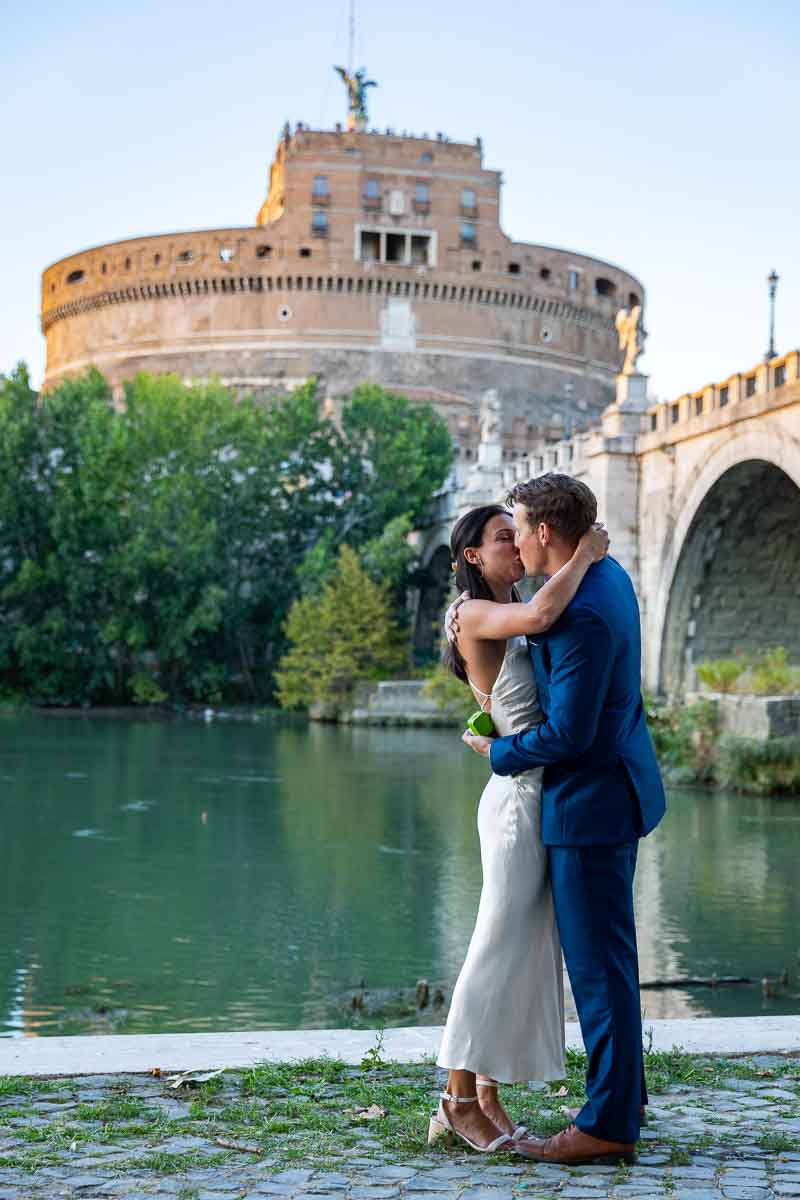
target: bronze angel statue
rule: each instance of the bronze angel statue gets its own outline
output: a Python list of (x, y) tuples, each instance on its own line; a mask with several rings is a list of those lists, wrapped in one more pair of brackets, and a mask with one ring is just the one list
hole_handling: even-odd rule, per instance
[(365, 79), (366, 73), (365, 68), (360, 68), (352, 74), (340, 65), (333, 68), (339, 73), (348, 91), (349, 99), (349, 123), (351, 127), (365, 128), (367, 121), (366, 92), (368, 88), (378, 86), (377, 82)]

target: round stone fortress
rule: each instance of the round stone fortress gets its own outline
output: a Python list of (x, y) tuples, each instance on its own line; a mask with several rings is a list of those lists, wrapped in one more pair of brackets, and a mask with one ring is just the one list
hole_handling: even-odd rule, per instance
[(461, 458), (473, 458), (479, 437), (478, 406), (484, 391), (494, 387), (503, 399), (503, 457), (516, 458), (535, 435), (555, 435), (591, 421), (613, 400), (613, 380), (622, 363), (614, 321), (617, 309), (645, 302), (641, 283), (622, 269), (579, 253), (509, 240), (500, 227), (500, 173), (483, 167), (482, 144), (347, 129), (285, 129), (270, 170), (268, 194), (254, 226), (148, 236), (100, 246), (66, 257), (43, 272), (42, 327), (47, 339), (46, 389), (94, 363), (110, 380), (118, 397), (124, 380), (139, 372), (174, 372), (188, 381), (216, 378), (235, 389), (266, 396), (319, 376), (324, 395), (333, 397), (366, 380), (433, 403), (448, 423)]

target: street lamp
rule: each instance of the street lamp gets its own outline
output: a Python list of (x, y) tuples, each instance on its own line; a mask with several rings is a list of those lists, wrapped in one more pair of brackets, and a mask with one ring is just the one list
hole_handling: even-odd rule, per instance
[(768, 290), (770, 305), (770, 327), (769, 346), (765, 357), (765, 361), (769, 361), (776, 356), (774, 332), (775, 298), (779, 277), (777, 272), (773, 269), (767, 278)]

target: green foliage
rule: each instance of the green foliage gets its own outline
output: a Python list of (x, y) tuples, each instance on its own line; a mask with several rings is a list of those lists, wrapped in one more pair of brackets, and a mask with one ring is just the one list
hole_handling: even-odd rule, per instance
[(384, 391), (374, 384), (365, 384), (355, 389), (342, 406), (334, 473), (349, 502), (340, 511), (338, 541), (359, 544), (380, 534), (393, 518), (407, 514), (413, 526), (446, 476), (452, 459), (452, 447), (447, 427), (429, 405), (412, 405), (404, 397)]
[(402, 669), (408, 661), (408, 645), (391, 621), (388, 588), (369, 579), (352, 548), (341, 546), (336, 572), (317, 597), (302, 597), (293, 604), (285, 624), (290, 648), (281, 661), (276, 675), (279, 702), (285, 708), (308, 707), (317, 702), (341, 708), (348, 704), (358, 681), (381, 678)]
[(787, 650), (780, 645), (765, 650), (758, 654), (740, 655), (735, 658), (708, 661), (698, 665), (697, 674), (702, 684), (711, 691), (766, 695), (790, 695), (800, 692), (800, 667), (789, 664)]
[(648, 724), (659, 761), (673, 781), (707, 781), (712, 778), (718, 729), (716, 707), (712, 701), (701, 700), (692, 705), (674, 705), (662, 704), (650, 698), (645, 699)]
[(747, 667), (747, 661), (743, 658), (711, 660), (700, 663), (695, 670), (699, 680), (708, 690), (716, 692), (734, 692), (739, 679)]
[(135, 704), (150, 705), (162, 704), (167, 698), (166, 694), (150, 676), (143, 672), (135, 672), (131, 679), (130, 686), (132, 698)]
[(406, 513), (390, 520), (380, 534), (367, 541), (360, 549), (360, 558), (365, 571), (374, 582), (384, 584), (393, 589), (404, 589), (415, 560), (415, 552), (408, 539), (412, 529), (412, 521)]
[(251, 699), (271, 692), (273, 668), (285, 648), (284, 624), (295, 598), (318, 594), (336, 566), (339, 546), (346, 541), (362, 551), (372, 576), (384, 574), (393, 589), (398, 617), (412, 556), (405, 537), (448, 470), (451, 450), (446, 427), (428, 406), (415, 407), (372, 386), (359, 389), (343, 403), (340, 426), (321, 415), (314, 381), (264, 406), (249, 399), (238, 400), (217, 383), (189, 388), (174, 376), (139, 376), (126, 385), (124, 409), (115, 409), (107, 382), (95, 369), (65, 383), (39, 401), (22, 366), (0, 381), (0, 692), (54, 704), (217, 700), (227, 693)]
[(475, 699), (470, 688), (442, 664), (437, 664), (430, 673), (423, 687), (423, 694), (434, 701), (438, 708), (442, 711), (467, 718), (472, 714), (476, 707)]
[(770, 739), (762, 742), (726, 734), (720, 739), (715, 770), (716, 781), (722, 786), (761, 795), (778, 794), (800, 794), (800, 737), (782, 737)]
[(765, 695), (789, 695), (800, 691), (800, 668), (792, 666), (787, 661), (787, 652), (784, 647), (778, 646), (765, 651), (753, 660), (750, 670), (749, 689), (756, 694)]

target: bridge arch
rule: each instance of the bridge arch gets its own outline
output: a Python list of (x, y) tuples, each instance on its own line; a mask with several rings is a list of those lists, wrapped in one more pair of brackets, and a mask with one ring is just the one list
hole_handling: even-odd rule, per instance
[(676, 696), (693, 683), (693, 666), (700, 661), (778, 644), (785, 645), (793, 657), (800, 657), (800, 442), (787, 433), (761, 426), (728, 436), (698, 464), (675, 500), (676, 523), (664, 548), (664, 563), (656, 603), (659, 661), (659, 691)]

